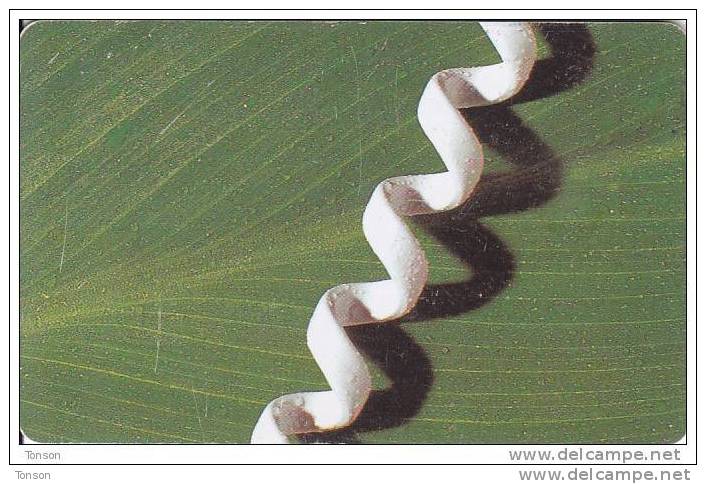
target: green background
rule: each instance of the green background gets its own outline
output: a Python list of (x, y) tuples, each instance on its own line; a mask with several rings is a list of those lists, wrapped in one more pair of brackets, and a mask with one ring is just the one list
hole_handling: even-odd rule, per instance
[[(265, 403), (282, 394), (327, 387), (304, 342), (308, 319), (322, 291), (338, 283), (381, 279), (387, 276), (363, 237), (360, 218), (373, 186), (388, 176), (441, 171), (441, 162), (416, 122), (416, 105), (426, 81), (441, 68), (489, 64), (500, 60), (478, 24), (469, 22), (96, 22), (62, 21), (31, 24), (21, 41), (21, 427), (31, 439), (44, 442), (246, 442)], [(355, 427), (323, 440), (374, 443), (651, 443), (676, 441), (685, 433), (685, 37), (673, 24), (597, 23), (586, 26), (546, 26), (538, 38), (545, 75), (513, 105), (467, 112), (488, 147), (485, 177), (470, 204), (450, 216), (412, 222), (431, 263), (430, 287), (416, 312), (401, 324), (357, 329), (350, 333), (369, 356), (378, 392)]]

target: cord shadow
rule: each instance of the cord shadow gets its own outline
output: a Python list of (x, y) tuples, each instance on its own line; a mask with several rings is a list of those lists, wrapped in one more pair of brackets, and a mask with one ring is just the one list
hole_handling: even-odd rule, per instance
[(383, 390), (374, 390), (361, 413), (352, 426), (337, 431), (315, 434), (306, 434), (299, 437), (302, 443), (359, 443), (358, 433), (399, 426), (419, 411), (433, 382), (432, 364), (420, 345), (396, 323), (381, 323), (349, 328), (348, 333), (354, 343), (366, 357), (377, 365), (391, 382), (389, 387)]
[(494, 299), (512, 281), (515, 264), (514, 256), (503, 240), (479, 221), (480, 217), (518, 212), (541, 206), (553, 198), (561, 189), (564, 161), (511, 110), (514, 105), (552, 96), (576, 86), (590, 75), (596, 50), (592, 35), (585, 25), (568, 23), (538, 24), (537, 31), (544, 37), (551, 51), (550, 57), (537, 61), (523, 90), (510, 100), (493, 106), (463, 110), (463, 115), (485, 147), (493, 150), (512, 165), (512, 170), (504, 173), (488, 173), (483, 175), (469, 201), (452, 211), (426, 216), (414, 217), (414, 222), (443, 245), (472, 271), (472, 277), (463, 282), (427, 285), (412, 313), (395, 322), (354, 327), (347, 330), (355, 345), (384, 372), (392, 383), (387, 389), (374, 391), (358, 419), (348, 428), (338, 431), (299, 436), (303, 443), (359, 443), (358, 433), (400, 426), (418, 412), (433, 384), (433, 367), (424, 350), (401, 328), (399, 323), (419, 322), (462, 314), (481, 307)]
[(530, 78), (521, 91), (507, 103), (518, 104), (553, 96), (562, 92), (573, 88), (585, 81), (592, 71), (597, 48), (592, 36), (585, 24), (577, 23), (541, 23), (536, 25), (537, 31), (545, 40), (550, 50), (549, 56), (536, 62)]

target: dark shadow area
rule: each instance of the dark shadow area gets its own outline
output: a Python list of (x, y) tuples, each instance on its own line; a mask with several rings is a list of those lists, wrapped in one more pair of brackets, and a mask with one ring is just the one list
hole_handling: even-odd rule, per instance
[[(463, 115), (487, 150), (491, 148), (514, 167), (509, 172), (484, 174), (468, 202), (451, 211), (432, 215), (415, 217), (414, 222), (442, 244), (472, 271), (472, 277), (462, 282), (430, 285), (425, 288), (414, 311), (397, 322), (402, 323), (418, 322), (457, 315), (476, 309), (493, 300), (512, 281), (515, 264), (513, 254), (501, 239), (479, 221), (480, 217), (519, 212), (543, 205), (559, 192), (562, 184), (564, 162), (512, 110), (512, 105), (548, 97), (576, 86), (590, 75), (596, 48), (591, 35), (584, 24), (540, 24), (536, 30), (547, 41), (552, 55), (536, 63), (527, 83), (518, 95), (502, 104), (464, 110)], [(433, 368), (424, 351), (397, 323), (351, 327), (348, 333), (357, 347), (379, 367), (391, 381), (390, 388), (374, 391), (359, 418), (348, 428), (341, 431), (303, 436), (302, 442), (357, 443), (357, 433), (400, 426), (421, 408), (433, 381)]]
[(376, 364), (391, 381), (390, 386), (384, 390), (373, 391), (363, 410), (353, 425), (342, 430), (320, 434), (310, 434), (299, 437), (303, 443), (358, 443), (357, 433), (398, 426), (418, 412), (433, 382), (432, 366), (424, 350), (396, 323), (381, 323), (348, 329), (348, 333), (354, 343), (369, 360)]
[(580, 23), (548, 23), (535, 25), (538, 35), (544, 38), (550, 50), (549, 56), (536, 62), (530, 78), (523, 88), (513, 99), (509, 100), (508, 104), (518, 104), (553, 96), (576, 86), (584, 81), (591, 73), (597, 48), (591, 33), (585, 25)]
[(489, 302), (511, 282), (515, 265), (513, 256), (501, 239), (475, 219), (468, 217), (450, 221), (445, 225), (441, 222), (432, 226), (420, 223), (428, 233), (432, 235), (469, 268), (473, 271), (473, 276), (465, 281), (454, 283), (428, 285), (421, 294), (419, 301), (411, 313), (401, 320), (405, 323), (434, 319), (462, 314), (481, 307)]

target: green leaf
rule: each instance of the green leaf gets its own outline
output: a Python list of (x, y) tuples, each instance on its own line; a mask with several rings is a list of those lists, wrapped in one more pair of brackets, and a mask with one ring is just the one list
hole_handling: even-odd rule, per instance
[[(306, 346), (305, 329), (317, 300), (326, 289), (338, 283), (382, 279), (387, 275), (363, 238), (360, 219), (373, 187), (387, 176), (442, 171), (440, 160), (416, 122), (416, 106), (427, 79), (443, 68), (497, 63), (498, 56), (478, 25), (468, 22), (105, 22), (56, 21), (31, 24), (21, 42), (21, 424), (30, 439), (49, 442), (246, 442), (264, 405), (279, 394), (328, 388)], [(472, 200), (457, 212), (411, 221), (430, 260), (431, 282), (416, 310), (401, 323), (353, 329), (350, 335), (370, 358), (377, 391), (354, 427), (335, 434), (302, 439), (375, 443), (673, 442), (685, 433), (685, 38), (674, 25), (659, 23), (599, 23), (587, 25), (545, 25), (539, 35), (542, 60), (515, 103), (465, 112), (487, 147), (486, 172)]]

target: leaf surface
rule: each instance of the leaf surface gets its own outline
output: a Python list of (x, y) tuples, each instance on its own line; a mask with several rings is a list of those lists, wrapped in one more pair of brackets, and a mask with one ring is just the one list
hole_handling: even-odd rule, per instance
[[(21, 54), (21, 426), (32, 440), (51, 442), (246, 442), (262, 407), (274, 397), (295, 391), (325, 389), (327, 385), (306, 347), (306, 325), (319, 296), (338, 283), (383, 279), (387, 275), (363, 238), (360, 219), (374, 185), (390, 176), (443, 170), (437, 155), (416, 122), (416, 105), (426, 81), (442, 68), (491, 64), (499, 59), (478, 25), (467, 22), (59, 22), (37, 22), (22, 35)], [(378, 391), (354, 427), (318, 440), (375, 443), (652, 443), (677, 441), (685, 432), (685, 37), (670, 23), (545, 26), (539, 36), (542, 58), (528, 86), (513, 104), (465, 112), (488, 149), (485, 174), (472, 201), (452, 214), (411, 221), (430, 258), (431, 282), (416, 310), (399, 324), (358, 328), (350, 333), (370, 359)]]

